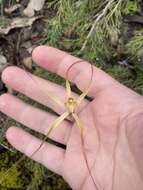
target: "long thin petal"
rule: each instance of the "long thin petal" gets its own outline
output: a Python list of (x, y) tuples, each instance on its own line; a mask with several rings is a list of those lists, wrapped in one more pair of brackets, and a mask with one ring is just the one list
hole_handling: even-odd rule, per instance
[(63, 114), (56, 119), (49, 129), (49, 130), (47, 134), (37, 149), (32, 153), (30, 157), (32, 158), (43, 145), (48, 138), (51, 133), (53, 130), (54, 129), (58, 127), (61, 123), (62, 121), (63, 123), (64, 119), (70, 114), (68, 112), (64, 112)]
[(89, 83), (89, 85), (87, 87), (83, 92), (78, 98), (76, 104), (77, 102), (77, 107), (78, 107), (87, 95), (88, 94), (91, 87), (91, 85), (93, 78), (93, 67), (91, 64), (91, 77)]
[(88, 172), (92, 180), (95, 187), (95, 189), (99, 190), (99, 188), (97, 182), (95, 180), (89, 165), (87, 155), (84, 149), (84, 144), (83, 129), (84, 131), (83, 125), (80, 119), (77, 114), (74, 114), (73, 112), (72, 116), (74, 117), (77, 127), (80, 129), (81, 137), (82, 148), (83, 156), (84, 157)]
[(72, 95), (70, 83), (67, 79), (66, 81), (66, 85), (67, 97), (68, 98), (72, 97)]
[(79, 128), (82, 135), (83, 135), (83, 127), (82, 123), (77, 114), (73, 113), (72, 114), (73, 118), (74, 118), (78, 128)]

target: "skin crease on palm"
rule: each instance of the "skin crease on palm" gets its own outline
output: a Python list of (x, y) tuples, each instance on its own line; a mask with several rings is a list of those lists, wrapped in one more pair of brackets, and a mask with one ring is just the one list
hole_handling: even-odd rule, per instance
[[(143, 156), (143, 119), (142, 115), (143, 101), (143, 97), (135, 92), (119, 83), (104, 72), (94, 66), (92, 83), (88, 95), (92, 97), (93, 101), (84, 100), (81, 105), (78, 115), (84, 126), (84, 151), (86, 152), (88, 163), (95, 181), (99, 189), (110, 190), (143, 190), (143, 166), (142, 162)], [(55, 140), (67, 145), (67, 149), (65, 150), (50, 144), (46, 143), (41, 148), (32, 158), (41, 163), (49, 169), (61, 175), (69, 184), (74, 190), (92, 190), (96, 189), (88, 172), (82, 150), (82, 146), (79, 127), (66, 120), (51, 133), (50, 137)], [(2, 75), (2, 80), (14, 89), (51, 108), (59, 114), (63, 113), (65, 110), (50, 100), (46, 94), (48, 90), (60, 98), (62, 102), (66, 102), (66, 92), (64, 88), (55, 84), (33, 76), (31, 78), (25, 71), (13, 66), (5, 69)], [(5, 94), (0, 97), (0, 111), (4, 113), (30, 128), (41, 133), (46, 134), (50, 125), (58, 117), (33, 107), (23, 102), (17, 98), (9, 94)], [(33, 60), (40, 66), (63, 77), (66, 77), (66, 72), (70, 65), (79, 59), (55, 48), (44, 46), (40, 46), (35, 48), (32, 54)], [(14, 147), (28, 156), (38, 147), (41, 142), (40, 140), (17, 127), (10, 127), (6, 134), (7, 139)], [(91, 75), (91, 67), (87, 62), (75, 64), (70, 71), (69, 80), (77, 85), (80, 90), (84, 91), (88, 85)], [(37, 83), (32, 82), (36, 79)], [(78, 97), (74, 94), (75, 99)]]

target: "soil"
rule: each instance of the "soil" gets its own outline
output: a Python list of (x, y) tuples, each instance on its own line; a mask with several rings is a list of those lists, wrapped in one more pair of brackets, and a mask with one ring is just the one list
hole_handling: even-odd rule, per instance
[[(44, 33), (44, 25), (47, 23), (43, 20), (50, 17), (49, 16), (53, 15), (53, 12), (47, 8), (46, 4), (45, 6), (42, 10), (42, 11), (37, 12), (35, 16), (41, 16), (41, 18), (36, 21), (29, 27), (23, 27), (19, 29), (13, 29), (6, 35), (0, 35), (0, 55), (4, 56), (6, 58), (7, 62), (2, 68), (0, 66), (0, 73), (2, 73), (2, 70), (6, 67), (12, 65), (16, 66), (23, 67), (23, 60), (28, 57), (31, 56), (31, 51), (33, 47), (40, 45), (40, 41), (43, 37)], [(28, 0), (22, 0), (21, 2), (22, 8), (16, 11), (9, 15), (5, 14), (4, 15), (4, 19), (12, 19), (16, 17), (23, 17), (22, 13), (23, 9), (27, 6)], [(0, 95), (8, 91), (8, 90), (1, 80), (0, 83)], [(0, 113), (0, 124), (5, 118), (4, 114)], [(4, 7), (8, 7), (8, 1), (4, 1)]]

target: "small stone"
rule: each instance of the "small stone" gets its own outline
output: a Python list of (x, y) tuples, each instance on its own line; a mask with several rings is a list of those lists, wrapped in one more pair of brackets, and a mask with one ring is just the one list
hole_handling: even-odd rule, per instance
[(24, 15), (28, 17), (33, 17), (35, 13), (35, 11), (40, 11), (43, 7), (45, 3), (45, 0), (30, 0), (26, 8), (23, 12)]
[(35, 13), (35, 11), (31, 8), (26, 8), (23, 12), (24, 15), (28, 17), (33, 17)]
[(0, 72), (4, 71), (3, 70), (8, 64), (6, 57), (2, 55), (0, 55)]
[(32, 65), (33, 61), (32, 62), (32, 57), (26, 57), (28, 58), (24, 58), (23, 61), (24, 66), (25, 66), (29, 69), (31, 70), (32, 69)]

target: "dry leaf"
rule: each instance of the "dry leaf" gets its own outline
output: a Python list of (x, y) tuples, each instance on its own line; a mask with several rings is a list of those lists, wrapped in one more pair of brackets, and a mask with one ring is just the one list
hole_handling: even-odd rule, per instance
[(5, 13), (10, 14), (12, 13), (21, 7), (21, 4), (16, 4), (8, 8), (6, 8), (4, 9)]
[(26, 57), (28, 58), (24, 58), (22, 62), (23, 62), (23, 63), (26, 67), (27, 68), (31, 70), (32, 69), (32, 65), (33, 61), (32, 62), (32, 57)]
[(27, 7), (24, 11), (25, 12), (23, 12), (25, 16), (29, 17), (33, 17), (35, 13), (34, 11), (39, 11), (43, 8), (45, 1), (46, 0), (30, 0)]
[(23, 12), (24, 15), (28, 17), (33, 17), (35, 13), (33, 9), (27, 7)]
[(26, 17), (21, 18), (19, 17), (12, 19), (10, 23), (5, 27), (1, 27), (0, 25), (0, 34), (5, 34), (5, 35), (9, 33), (9, 31), (15, 28), (20, 28), (27, 27), (32, 25), (34, 21), (42, 17), (40, 16), (36, 16), (38, 17), (28, 18), (24, 18)]
[(40, 11), (43, 7), (45, 2), (45, 0), (37, 0), (39, 1), (35, 0), (30, 0), (29, 5), (28, 3), (28, 7), (36, 11)]
[(0, 55), (0, 72), (2, 72), (2, 70), (6, 67), (8, 63), (6, 57), (2, 55)]

